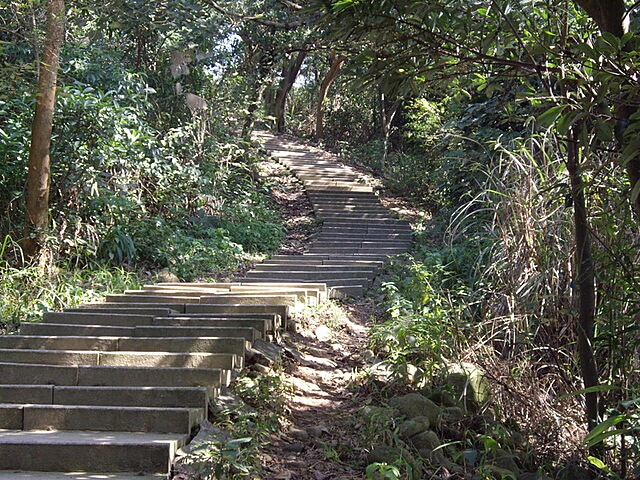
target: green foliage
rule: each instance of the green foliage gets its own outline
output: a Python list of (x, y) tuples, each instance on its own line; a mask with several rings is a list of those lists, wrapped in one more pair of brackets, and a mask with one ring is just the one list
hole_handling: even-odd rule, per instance
[(90, 269), (77, 269), (72, 266), (66, 266), (46, 271), (38, 266), (23, 268), (12, 268), (8, 262), (0, 262), (0, 331), (14, 331), (23, 321), (38, 321), (46, 311), (59, 311), (64, 308), (71, 308), (83, 303), (101, 300), (106, 293), (115, 293), (130, 289), (140, 288), (140, 280), (136, 275), (119, 268), (94, 266)]

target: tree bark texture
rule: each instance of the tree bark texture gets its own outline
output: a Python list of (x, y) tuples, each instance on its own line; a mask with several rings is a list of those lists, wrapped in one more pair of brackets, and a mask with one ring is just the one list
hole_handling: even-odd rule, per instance
[(274, 112), (276, 119), (276, 130), (280, 133), (284, 133), (286, 124), (286, 102), (288, 94), (293, 86), (308, 52), (302, 51), (297, 54), (295, 58), (287, 62), (283, 71), (282, 79), (279, 86), (275, 101)]
[(50, 188), (50, 150), (56, 92), (57, 76), (60, 53), (64, 38), (65, 16), (65, 0), (50, 0), (47, 8), (46, 33), (46, 38), (39, 69), (38, 87), (29, 156), (26, 189), (26, 208), (24, 238), (22, 244), (24, 253), (27, 258), (32, 258), (39, 252), (42, 246), (45, 232), (48, 227), (49, 194)]
[(324, 103), (327, 97), (329, 89), (341, 70), (347, 58), (333, 53), (331, 57), (331, 63), (330, 68), (321, 85), (319, 95), (316, 113), (316, 125), (315, 138), (319, 140), (324, 137)]
[[(576, 275), (575, 282), (578, 294), (578, 320), (577, 329), (579, 362), (585, 389), (599, 385), (598, 375), (593, 346), (595, 313), (595, 283), (594, 266), (591, 251), (591, 242), (585, 194), (585, 186), (580, 169), (580, 159), (576, 131), (570, 131), (568, 139), (568, 145), (567, 166), (571, 181), (571, 186), (574, 211), (574, 222)], [(597, 425), (599, 416), (599, 399), (597, 391), (585, 394), (586, 412), (589, 430)]]

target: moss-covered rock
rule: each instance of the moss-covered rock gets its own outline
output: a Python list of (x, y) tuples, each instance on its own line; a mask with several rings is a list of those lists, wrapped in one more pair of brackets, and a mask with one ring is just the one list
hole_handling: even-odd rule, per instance
[(419, 416), (405, 421), (400, 424), (398, 434), (401, 439), (406, 441), (408, 439), (416, 435), (426, 431), (430, 428), (430, 422), (428, 417), (423, 416)]
[(432, 427), (439, 427), (441, 420), (441, 408), (432, 401), (418, 393), (413, 393), (402, 396), (393, 398), (389, 401), (389, 405), (395, 408), (403, 415), (409, 419), (412, 419), (418, 417), (427, 417)]
[(484, 372), (478, 367), (470, 363), (448, 364), (447, 367), (448, 372), (445, 378), (445, 383), (459, 401), (460, 405), (468, 412), (478, 412), (482, 406), (486, 405), (491, 400), (491, 386)]

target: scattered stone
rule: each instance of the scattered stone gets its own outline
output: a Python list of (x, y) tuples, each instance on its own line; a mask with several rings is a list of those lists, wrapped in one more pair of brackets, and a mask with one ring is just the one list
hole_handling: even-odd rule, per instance
[(247, 360), (265, 365), (270, 366), (277, 362), (281, 359), (284, 350), (281, 346), (259, 339), (257, 339), (247, 353)]
[(224, 389), (216, 398), (212, 399), (209, 407), (212, 413), (217, 419), (222, 420), (229, 418), (232, 415), (240, 413), (252, 413), (256, 411), (253, 408), (249, 406), (238, 396), (227, 389)]
[(306, 430), (294, 427), (289, 430), (289, 435), (296, 440), (304, 442), (308, 440), (309, 436), (309, 434)]
[(390, 405), (400, 411), (400, 413), (410, 419), (418, 417), (427, 417), (431, 426), (438, 427), (441, 421), (441, 408), (423, 395), (416, 393), (411, 393), (406, 395), (392, 398), (389, 402)]
[(408, 419), (400, 424), (398, 433), (400, 438), (406, 441), (412, 437), (428, 430), (430, 426), (429, 418), (424, 416), (420, 416), (412, 419)]
[(316, 438), (320, 437), (324, 433), (328, 433), (328, 431), (326, 427), (318, 426), (311, 426), (306, 429), (307, 432), (310, 437)]
[(420, 480), (422, 477), (422, 471), (423, 471), (421, 462), (412, 456), (410, 452), (404, 448), (387, 446), (382, 445), (374, 448), (367, 455), (367, 464), (369, 465), (375, 463), (397, 464), (399, 461), (403, 461), (410, 466), (413, 473), (413, 477), (406, 480)]
[(316, 337), (318, 341), (324, 342), (328, 341), (333, 338), (333, 334), (331, 330), (325, 325), (321, 325), (316, 328), (314, 332)]
[(505, 452), (504, 454), (497, 455), (493, 457), (490, 461), (491, 464), (502, 469), (510, 471), (514, 473), (520, 473), (521, 470), (519, 466), (520, 461), (517, 455), (509, 454)]
[(155, 277), (155, 281), (162, 283), (179, 283), (180, 279), (177, 275), (172, 272), (167, 268), (164, 268), (156, 273)]
[(459, 364), (448, 364), (448, 373), (445, 379), (445, 384), (453, 391), (455, 396), (466, 411), (476, 413), (491, 400), (491, 386), (484, 372), (478, 367), (469, 363), (461, 363)]
[(300, 443), (288, 443), (290, 444), (286, 444), (283, 446), (283, 450), (286, 451), (296, 453), (301, 453), (305, 451), (305, 445)]
[(436, 390), (432, 392), (424, 392), (422, 393), (428, 397), (436, 403), (446, 408), (451, 407), (457, 407), (459, 406), (455, 399), (451, 393), (445, 390)]
[(409, 441), (418, 451), (422, 457), (426, 458), (433, 464), (442, 465), (445, 460), (444, 453), (440, 447), (441, 446), (441, 442), (437, 434), (430, 429), (410, 438)]
[(557, 480), (590, 480), (591, 476), (588, 470), (573, 464), (568, 464), (560, 470), (556, 476)]
[(266, 375), (270, 373), (272, 371), (270, 367), (263, 365), (259, 363), (256, 363), (251, 366), (251, 369), (259, 373)]
[(195, 437), (186, 445), (180, 448), (177, 453), (178, 456), (184, 456), (190, 454), (196, 449), (204, 444), (208, 444), (208, 448), (213, 448), (212, 444), (223, 444), (232, 440), (233, 438), (225, 431), (219, 427), (212, 424), (207, 420), (205, 420), (199, 425), (199, 430)]
[(464, 416), (463, 410), (459, 407), (447, 407), (442, 410), (442, 418), (445, 423), (451, 423), (460, 421)]

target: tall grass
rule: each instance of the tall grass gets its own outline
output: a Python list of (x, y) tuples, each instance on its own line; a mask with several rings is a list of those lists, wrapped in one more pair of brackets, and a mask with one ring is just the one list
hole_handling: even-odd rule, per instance
[[(60, 310), (64, 308), (76, 306), (83, 303), (102, 300), (105, 293), (116, 293), (132, 288), (138, 288), (141, 284), (141, 279), (136, 273), (127, 271), (121, 268), (103, 266), (96, 264), (89, 268), (81, 269), (66, 265), (59, 266), (38, 264), (17, 268), (5, 260), (0, 260), (0, 334), (15, 331), (21, 322), (39, 321), (44, 312)], [(19, 252), (19, 248), (6, 236), (1, 246), (0, 259), (4, 258), (8, 251)]]

